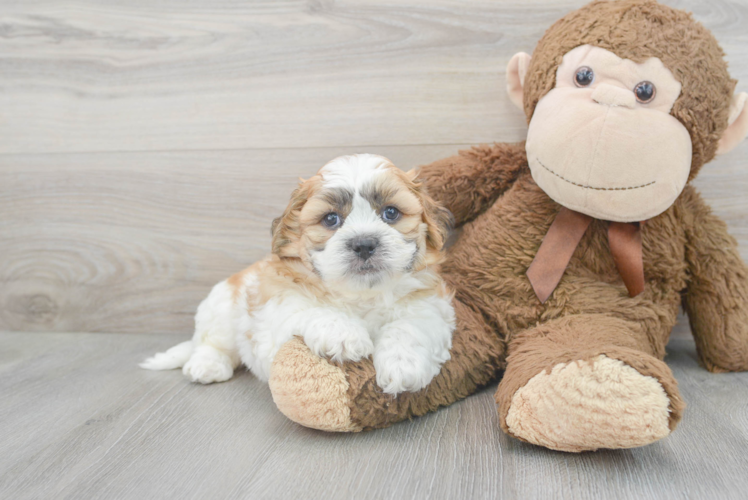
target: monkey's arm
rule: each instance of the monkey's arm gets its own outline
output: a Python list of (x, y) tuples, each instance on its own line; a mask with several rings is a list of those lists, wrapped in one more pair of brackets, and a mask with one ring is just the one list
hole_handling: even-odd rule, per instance
[(739, 255), (736, 241), (728, 234), (726, 224), (712, 213), (710, 209), (696, 192), (692, 191), (688, 199), (685, 213), (687, 241), (686, 246), (686, 256), (690, 277), (684, 302), (696, 343), (700, 361), (711, 372), (742, 371), (748, 370), (748, 268)]
[(485, 145), (461, 151), (455, 156), (439, 160), (431, 164), (420, 167), (418, 176), (426, 185), (428, 194), (451, 211), (455, 218), (455, 225), (459, 226), (475, 218), (485, 210), (514, 182), (521, 171), (528, 168), (524, 142), (520, 143)]

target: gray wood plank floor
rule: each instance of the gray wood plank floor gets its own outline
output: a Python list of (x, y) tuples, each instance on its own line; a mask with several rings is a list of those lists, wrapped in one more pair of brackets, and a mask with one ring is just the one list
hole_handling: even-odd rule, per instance
[(0, 333), (0, 498), (111, 499), (174, 498), (329, 499), (515, 498), (626, 499), (659, 498), (745, 499), (748, 483), (748, 374), (711, 375), (697, 365), (694, 345), (683, 326), (670, 342), (668, 361), (689, 404), (683, 421), (673, 435), (653, 445), (633, 450), (595, 452), (578, 455), (558, 453), (510, 439), (500, 431), (493, 396), (495, 384), (468, 399), (430, 415), (383, 430), (359, 434), (331, 434), (305, 429), (284, 418), (276, 409), (267, 386), (245, 372), (226, 383), (209, 386), (190, 384), (177, 372), (150, 372), (136, 368), (138, 360), (183, 338), (173, 335)]

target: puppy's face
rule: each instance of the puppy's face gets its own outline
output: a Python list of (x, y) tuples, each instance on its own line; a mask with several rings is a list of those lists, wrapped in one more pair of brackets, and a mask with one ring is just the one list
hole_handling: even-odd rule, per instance
[(434, 203), (424, 192), (421, 185), (414, 180), (414, 174), (401, 172), (385, 158), (373, 155), (352, 155), (338, 158), (324, 166), (316, 176), (302, 183), (295, 192), (284, 216), (274, 222), (273, 233), (273, 252), (283, 257), (300, 259), (326, 282), (333, 282), (353, 288), (369, 288), (437, 261), (451, 221), (451, 214)]

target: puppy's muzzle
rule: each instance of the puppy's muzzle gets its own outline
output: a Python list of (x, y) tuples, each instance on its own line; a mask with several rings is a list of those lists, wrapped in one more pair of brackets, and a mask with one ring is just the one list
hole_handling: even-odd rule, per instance
[(369, 259), (374, 254), (379, 243), (376, 238), (368, 237), (358, 237), (350, 241), (350, 248), (359, 258), (365, 261)]

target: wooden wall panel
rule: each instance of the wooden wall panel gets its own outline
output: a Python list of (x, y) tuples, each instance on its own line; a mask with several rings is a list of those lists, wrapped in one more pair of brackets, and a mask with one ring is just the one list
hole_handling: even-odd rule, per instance
[[(189, 332), (194, 309), (213, 283), (263, 255), (269, 247), (269, 222), (283, 209), (297, 177), (309, 175), (335, 155), (364, 151), (385, 154), (406, 168), (454, 153), (462, 144), (523, 139), (526, 129), (523, 115), (511, 106), (504, 93), (504, 65), (516, 50), (530, 51), (553, 19), (586, 2), (577, 0), (487, 1), (327, 2), (217, 0), (219, 1), (0, 1), (0, 330), (160, 332)], [(740, 241), (743, 255), (748, 257), (748, 145), (706, 167), (696, 183)], [(689, 9), (717, 35), (727, 53), (740, 90), (748, 90), (748, 2), (682, 0), (668, 3)]]
[[(508, 1), (423, 1), (393, 2), (267, 1), (128, 2), (108, 1), (0, 2), (4, 37), (0, 37), (0, 153), (222, 149), (470, 143), (523, 138), (523, 116), (510, 105), (504, 94), (504, 69), (511, 55), (519, 50), (531, 52), (545, 29), (561, 15), (583, 4), (586, 0)], [(747, 33), (748, 5), (734, 1), (701, 2), (693, 0), (670, 3), (696, 11), (696, 16), (716, 32), (729, 55), (735, 77), (748, 81)]]
[[(309, 176), (330, 159), (351, 151), (347, 148), (320, 148), (312, 149), (221, 151), (208, 152), (5, 155), (0, 181), (0, 330), (156, 332), (189, 332), (196, 307), (212, 285), (270, 252), (270, 222), (282, 212), (299, 177)], [(372, 152), (384, 154), (405, 169), (456, 153), (457, 145), (366, 148)]]

